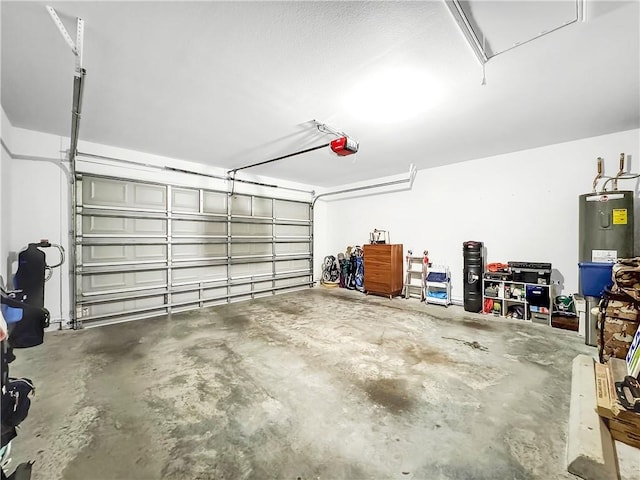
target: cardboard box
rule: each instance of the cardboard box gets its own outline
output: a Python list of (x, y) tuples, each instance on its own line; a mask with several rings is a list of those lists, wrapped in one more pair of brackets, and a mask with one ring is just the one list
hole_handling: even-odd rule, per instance
[(640, 449), (640, 413), (628, 411), (618, 402), (615, 390), (615, 379), (614, 370), (619, 377), (620, 373), (620, 365), (616, 365), (612, 368), (610, 364), (603, 364), (595, 363), (595, 373), (597, 413), (606, 421), (611, 434), (614, 439)]

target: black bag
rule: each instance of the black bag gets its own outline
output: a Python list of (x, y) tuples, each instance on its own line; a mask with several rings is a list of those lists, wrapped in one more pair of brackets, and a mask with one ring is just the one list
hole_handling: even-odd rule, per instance
[(11, 427), (0, 424), (1, 433), (0, 440), (0, 448), (5, 446), (18, 435), (15, 427)]
[(44, 294), (45, 272), (46, 267), (45, 254), (42, 250), (38, 248), (38, 244), (30, 243), (27, 249), (21, 252), (18, 257), (18, 267), (14, 279), (15, 288), (20, 290), (25, 294), (27, 298), (26, 302), (32, 305), (44, 307)]
[(21, 302), (3, 293), (0, 296), (1, 303), (13, 308), (22, 309), (22, 319), (17, 322), (10, 325), (8, 343), (11, 348), (27, 348), (36, 346), (42, 344), (44, 340), (44, 331), (49, 325), (50, 316), (49, 312), (46, 308), (38, 306), (34, 306), (24, 302)]
[(31, 461), (22, 463), (17, 466), (15, 471), (7, 477), (2, 471), (2, 480), (30, 480), (32, 471), (33, 461)]
[(2, 425), (10, 427), (16, 427), (27, 418), (31, 403), (30, 396), (35, 392), (35, 388), (31, 380), (26, 378), (10, 378), (1, 397), (1, 403)]
[(22, 321), (15, 323), (9, 334), (9, 345), (13, 348), (30, 348), (42, 344), (44, 340), (44, 334), (45, 330), (49, 325), (49, 311), (43, 308), (30, 308), (24, 310)]

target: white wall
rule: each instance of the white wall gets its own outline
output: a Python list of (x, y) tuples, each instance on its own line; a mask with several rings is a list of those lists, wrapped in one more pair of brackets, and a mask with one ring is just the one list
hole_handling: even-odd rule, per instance
[[(36, 243), (43, 239), (62, 245), (68, 252), (67, 177), (64, 173), (64, 154), (63, 139), (53, 135), (39, 134), (35, 135), (27, 130), (11, 127), (10, 131), (11, 141), (3, 161), (9, 165), (10, 177), (8, 182), (3, 182), (3, 229), (8, 229), (2, 245), (1, 256), (8, 268), (4, 270), (7, 283), (12, 282), (12, 278), (16, 271), (18, 254), (30, 243)], [(69, 318), (68, 262), (61, 268), (54, 269), (51, 277), (45, 285), (45, 307), (50, 311), (52, 324), (58, 325)], [(59, 256), (56, 249), (46, 249), (47, 261), (50, 265), (58, 262)]]
[(11, 219), (10, 196), (11, 172), (11, 163), (9, 154), (7, 150), (10, 146), (12, 142), (11, 136), (12, 126), (5, 114), (4, 110), (2, 110), (0, 137), (2, 141), (0, 165), (0, 275), (4, 280), (5, 284), (8, 284), (8, 278), (7, 274), (8, 270), (7, 254), (10, 244), (9, 236)]
[[(429, 249), (431, 262), (447, 264), (452, 272), (452, 298), (462, 300), (462, 242), (469, 240), (484, 241), (488, 262), (526, 261), (551, 263), (564, 279), (564, 294), (578, 292), (578, 195), (589, 192), (596, 173), (596, 157), (605, 158), (605, 175), (616, 175), (619, 155), (622, 151), (630, 156), (632, 172), (640, 172), (640, 130), (627, 131), (419, 171), (411, 191), (370, 195), (325, 202), (325, 218), (316, 222), (317, 241), (316, 258), (344, 251), (346, 246), (367, 243), (369, 232), (375, 228), (389, 230), (391, 243), (403, 243), (405, 251), (410, 248), (419, 253)], [(619, 188), (635, 190), (636, 204), (636, 233), (640, 227), (640, 206), (638, 202), (638, 180), (619, 183)], [(402, 158), (392, 160), (400, 163)]]
[[(486, 244), (489, 262), (515, 260), (549, 262), (564, 276), (565, 294), (577, 291), (577, 220), (578, 195), (590, 191), (597, 157), (602, 156), (606, 161), (605, 174), (615, 174), (620, 151), (631, 155), (631, 171), (640, 171), (640, 129), (613, 134), (419, 171), (412, 190), (378, 194), (369, 194), (332, 201), (319, 200), (315, 206), (314, 261), (315, 279), (320, 277), (322, 258), (329, 253), (335, 255), (349, 245), (367, 243), (369, 231), (376, 228), (389, 230), (392, 241), (418, 252), (428, 248), (432, 262), (449, 264), (453, 275), (453, 299), (462, 299), (462, 241), (479, 240)], [(12, 159), (3, 148), (1, 178), (0, 272), (6, 276), (7, 258), (13, 258), (29, 243), (45, 238), (64, 246), (68, 253), (69, 182), (64, 156), (69, 144), (68, 138), (11, 127), (3, 111), (2, 138), (13, 154)], [(166, 171), (156, 167), (168, 166), (215, 175), (224, 175), (224, 170), (185, 161), (80, 141), (79, 151), (140, 162), (149, 166), (123, 165), (105, 160), (79, 161), (79, 169), (101, 174), (224, 190), (227, 183), (215, 179)], [(69, 320), (68, 261), (46, 285), (46, 305), (55, 320)], [(237, 193), (261, 194), (309, 201), (310, 194), (236, 184)], [(253, 180), (311, 190), (312, 186), (242, 175)], [(624, 181), (621, 189), (638, 189), (638, 181)], [(640, 208), (636, 208), (636, 231), (640, 229)]]
[[(11, 139), (8, 152), (2, 151), (2, 225), (0, 251), (4, 273), (6, 263), (13, 274), (17, 268), (17, 254), (29, 244), (45, 238), (53, 243), (60, 244), (69, 254), (70, 181), (65, 154), (69, 147), (69, 138), (12, 127), (6, 119), (6, 133)], [(129, 164), (80, 156), (78, 160), (78, 171), (113, 176), (219, 190), (227, 190), (227, 182), (217, 179), (169, 171), (159, 168), (165, 166), (212, 175), (225, 176), (225, 170), (185, 161), (86, 142), (79, 142), (78, 151), (141, 163), (147, 166)], [(45, 285), (45, 306), (51, 313), (52, 322), (65, 327), (70, 317), (70, 297), (69, 270), (70, 264), (68, 260), (61, 268), (54, 269), (53, 276)], [(298, 200), (310, 201), (311, 194), (276, 188), (272, 188), (236, 183), (234, 192)], [(254, 177), (243, 173), (240, 178), (310, 191), (313, 187), (264, 177)], [(49, 263), (55, 263), (59, 257), (55, 249), (51, 249), (51, 258), (47, 257)], [(5, 116), (3, 110), (3, 140), (5, 136)]]

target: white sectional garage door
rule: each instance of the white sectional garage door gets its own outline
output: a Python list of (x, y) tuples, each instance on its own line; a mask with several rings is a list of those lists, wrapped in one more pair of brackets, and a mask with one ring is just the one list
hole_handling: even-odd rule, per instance
[(86, 327), (137, 319), (274, 294), (278, 292), (308, 287), (313, 284), (311, 203), (249, 195), (230, 195), (226, 192), (149, 183), (97, 176), (79, 175), (76, 186), (76, 327)]

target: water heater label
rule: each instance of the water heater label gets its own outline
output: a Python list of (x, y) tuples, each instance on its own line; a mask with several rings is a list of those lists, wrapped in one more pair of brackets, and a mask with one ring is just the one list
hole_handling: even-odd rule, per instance
[(605, 263), (617, 262), (617, 250), (592, 250), (592, 262)]
[(626, 225), (627, 223), (627, 209), (613, 209), (612, 211), (613, 223), (615, 225)]

